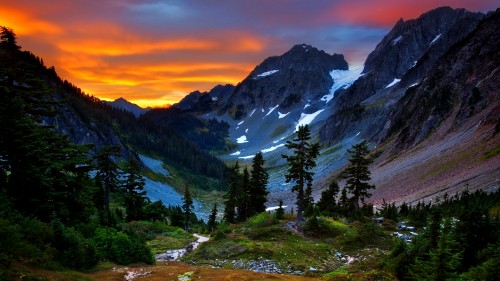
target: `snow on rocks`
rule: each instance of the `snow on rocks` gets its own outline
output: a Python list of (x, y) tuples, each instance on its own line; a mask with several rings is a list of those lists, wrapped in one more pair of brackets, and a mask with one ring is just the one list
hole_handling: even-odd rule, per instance
[[(358, 78), (362, 76), (362, 71), (363, 73), (364, 66), (360, 67), (360, 68), (352, 70), (331, 70), (330, 74), (334, 82), (331, 89), (329, 94), (324, 96), (319, 100), (324, 101), (327, 103), (333, 98), (336, 91), (341, 88), (346, 89), (350, 87)], [(308, 104), (304, 108), (306, 108)]]
[(244, 135), (240, 136), (240, 137), (236, 139), (237, 143), (241, 144), (243, 143), (247, 143), (248, 141), (246, 136)]
[[(279, 206), (272, 206), (274, 207), (269, 207), (265, 209), (266, 212), (278, 210), (276, 209), (279, 209)], [(288, 207), (289, 206), (285, 205), (281, 207), (284, 209)]]
[(249, 114), (249, 117), (253, 117), (251, 116), (255, 113), (256, 109), (252, 109), (254, 110)]
[(239, 126), (243, 124), (244, 122), (244, 120), (240, 122), (237, 124)]
[(401, 81), (401, 79), (395, 78), (391, 83), (386, 86), (386, 88), (389, 88), (393, 86)]
[(394, 46), (399, 43), (402, 39), (403, 38), (401, 35), (399, 36), (392, 41), (392, 46)]
[(274, 107), (269, 109), (268, 113), (262, 118), (264, 118), (272, 113), (275, 109), (279, 107), (279, 105), (277, 105)]
[(310, 114), (306, 114), (302, 113), (300, 118), (298, 122), (297, 123), (295, 131), (298, 131), (298, 129), (300, 126), (309, 125), (320, 113), (324, 111), (324, 109), (322, 109)]
[(241, 154), (241, 151), (237, 151), (231, 154), (229, 155), (233, 156), (237, 156)]
[(260, 152), (264, 153), (267, 153), (275, 150), (280, 147), (284, 146), (286, 144), (278, 144), (280, 145), (273, 146), (269, 148), (265, 149), (264, 149)]
[(273, 74), (279, 71), (280, 70), (269, 70), (271, 71), (267, 71), (260, 74), (256, 75), (256, 77), (265, 77)]
[(439, 34), (430, 42), (429, 46), (430, 45), (434, 44), (437, 40), (439, 40), (442, 34)]
[(290, 112), (283, 114), (282, 113), (278, 111), (278, 118), (281, 119), (287, 116)]

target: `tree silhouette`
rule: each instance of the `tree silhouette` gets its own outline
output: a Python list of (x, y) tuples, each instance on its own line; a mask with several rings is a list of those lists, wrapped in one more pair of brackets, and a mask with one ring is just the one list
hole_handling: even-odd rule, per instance
[(367, 191), (376, 187), (368, 183), (371, 179), (371, 173), (367, 167), (374, 161), (367, 156), (369, 152), (367, 142), (364, 141), (347, 150), (350, 154), (349, 163), (348, 167), (342, 173), (342, 177), (346, 179), (346, 188), (353, 196), (354, 210), (358, 213), (360, 209), (359, 202), (360, 200), (364, 204), (364, 199), (371, 197), (371, 194)]
[(294, 182), (295, 184), (292, 188), (292, 192), (297, 192), (297, 199), (296, 203), (297, 207), (297, 221), (304, 221), (302, 214), (305, 207), (305, 203), (304, 186), (312, 187), (313, 173), (311, 169), (316, 166), (315, 158), (319, 155), (319, 143), (309, 144), (310, 136), (310, 131), (308, 125), (298, 127), (297, 136), (293, 141), (287, 141), (285, 146), (294, 152), (294, 155), (289, 156), (285, 154), (281, 156), (287, 160), (289, 166), (286, 176), (286, 183)]

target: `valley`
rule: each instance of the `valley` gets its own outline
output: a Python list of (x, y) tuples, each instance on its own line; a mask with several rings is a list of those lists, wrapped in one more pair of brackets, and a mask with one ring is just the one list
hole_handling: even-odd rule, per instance
[(500, 10), (483, 13), (440, 6), (413, 19), (399, 20), (369, 54), (361, 67), (351, 68), (343, 54), (331, 54), (307, 44), (294, 44), (288, 51), (264, 59), (237, 84), (218, 85), (206, 92), (194, 91), (169, 107), (142, 108), (124, 98), (105, 102), (59, 76), (54, 67), (46, 67), (42, 58), (19, 46), (13, 29), (0, 25), (0, 249), (0, 280), (390, 280), (495, 280), (500, 273), (500, 49)]

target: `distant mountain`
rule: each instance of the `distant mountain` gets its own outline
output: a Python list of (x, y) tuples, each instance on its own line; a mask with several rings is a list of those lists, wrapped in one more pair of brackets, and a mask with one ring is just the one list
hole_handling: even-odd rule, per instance
[(125, 110), (130, 112), (134, 114), (135, 117), (139, 117), (150, 109), (151, 108), (146, 108), (146, 109), (141, 107), (136, 104), (132, 103), (121, 97), (111, 102), (107, 102), (107, 103), (116, 108)]
[[(376, 189), (372, 202), (379, 202), (383, 198), (390, 200), (413, 200), (463, 187), (466, 180), (471, 188), (489, 188), (494, 181), (491, 175), (500, 173), (499, 156), (482, 160), (480, 155), (498, 146), (498, 95), (495, 91), (500, 88), (498, 76), (498, 11), (487, 15), (444, 7), (427, 12), (416, 19), (399, 21), (377, 46), (360, 69), (349, 69), (342, 55), (330, 55), (309, 45), (297, 45), (284, 54), (264, 60), (227, 96), (216, 100), (200, 93), (193, 93), (178, 104), (184, 104), (183, 114), (190, 113), (207, 120), (215, 119), (228, 123), (228, 139), (236, 148), (224, 155), (223, 159), (249, 161), (257, 151), (262, 151), (272, 173), (269, 185), (271, 191), (270, 200), (285, 199), (287, 204), (293, 204), (293, 197), (284, 181), (285, 164), (280, 154), (287, 152), (284, 146), (299, 125), (309, 124), (315, 139), (321, 142), (322, 148), (316, 171), (316, 185), (315, 196), (319, 197), (320, 189), (347, 164), (347, 149), (363, 140), (368, 140), (379, 156), (373, 166)], [(464, 159), (477, 167), (468, 171), (433, 156), (444, 154), (449, 159)], [(421, 165), (435, 167), (437, 176), (444, 176), (446, 180), (426, 181), (428, 172)], [(413, 180), (402, 186), (387, 177), (402, 181)], [(453, 179), (442, 175), (459, 173), (460, 177)], [(471, 145), (475, 147), (476, 154), (466, 153)], [(451, 152), (458, 154), (457, 158)]]

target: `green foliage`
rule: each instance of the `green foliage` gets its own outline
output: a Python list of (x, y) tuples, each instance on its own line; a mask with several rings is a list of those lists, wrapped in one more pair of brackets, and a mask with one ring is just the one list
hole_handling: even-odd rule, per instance
[[(282, 155), (283, 158), (287, 160), (289, 167), (285, 176), (286, 178), (286, 183), (294, 182), (296, 184), (292, 187), (292, 191), (297, 192), (297, 220), (302, 221), (303, 217), (302, 213), (310, 202), (310, 191), (312, 187), (313, 173), (311, 169), (316, 166), (315, 158), (319, 155), (319, 143), (310, 144), (310, 130), (307, 124), (304, 126), (300, 126), (297, 132), (297, 137), (292, 140), (294, 141), (287, 141), (286, 146), (289, 149), (293, 151), (294, 155), (289, 156), (287, 155)], [(306, 192), (304, 192), (304, 187), (306, 187)]]
[(279, 200), (279, 205), (277, 210), (276, 211), (275, 216), (277, 220), (280, 220), (284, 218), (284, 211), (283, 204), (283, 200)]
[(217, 216), (217, 212), (218, 212), (217, 208), (217, 204), (214, 204), (213, 209), (212, 207), (211, 213), (208, 220), (207, 225), (208, 231), (213, 231), (217, 225), (217, 220), (216, 222)]
[(255, 214), (265, 211), (265, 204), (267, 201), (267, 196), (269, 192), (267, 191), (267, 187), (269, 176), (267, 172), (264, 168), (265, 163), (262, 152), (258, 152), (255, 156), (252, 161), (252, 169), (250, 174), (250, 178), (248, 196), (248, 206), (247, 217), (251, 217)]
[(367, 182), (371, 180), (371, 173), (367, 167), (374, 161), (367, 156), (369, 152), (367, 142), (364, 141), (354, 146), (348, 152), (350, 153), (349, 164), (347, 168), (342, 172), (342, 176), (346, 181), (346, 188), (353, 196), (354, 208), (356, 212), (360, 212), (359, 200), (363, 203), (365, 198), (371, 197), (371, 194), (367, 190), (375, 188), (375, 187)]
[(481, 158), (481, 159), (485, 160), (493, 157), (499, 154), (500, 152), (500, 146), (498, 146), (493, 149), (486, 152), (485, 152)]
[(327, 215), (333, 216), (338, 213), (337, 206), (337, 197), (340, 189), (336, 181), (334, 179), (330, 184), (327, 189), (322, 192), (321, 195), (320, 199), (317, 204), (317, 206), (319, 209), (320, 213)]
[(132, 236), (127, 235), (123, 232), (119, 232), (112, 228), (98, 228), (93, 239), (97, 248), (100, 257), (114, 262), (118, 264), (128, 264), (142, 262), (149, 264), (154, 264), (154, 258), (150, 250), (145, 243)]
[(71, 228), (67, 228), (59, 221), (55, 220), (51, 224), (54, 231), (54, 241), (53, 246), (57, 251), (55, 254), (55, 260), (59, 262), (61, 265), (77, 269), (87, 269), (96, 266), (99, 260), (96, 247), (92, 240), (85, 238), (78, 232)]
[(273, 225), (277, 223), (276, 217), (271, 214), (267, 213), (263, 212), (265, 213), (260, 213), (248, 219), (246, 226), (253, 228), (265, 227)]
[(183, 203), (182, 207), (184, 212), (184, 229), (185, 231), (189, 231), (190, 227), (190, 220), (192, 213), (193, 205), (193, 201), (188, 187), (186, 187), (185, 190), (183, 199)]

